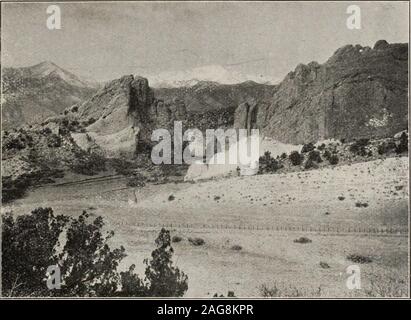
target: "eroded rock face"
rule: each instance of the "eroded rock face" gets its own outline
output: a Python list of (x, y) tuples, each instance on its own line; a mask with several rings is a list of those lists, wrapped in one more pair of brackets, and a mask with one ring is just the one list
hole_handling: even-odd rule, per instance
[(381, 137), (388, 136), (407, 128), (408, 110), (407, 100), (408, 76), (408, 44), (388, 44), (385, 40), (380, 40), (375, 44), (374, 48), (348, 45), (338, 49), (328, 61), (321, 65), (315, 62), (305, 65), (299, 64), (294, 71), (289, 73), (281, 83), (275, 87), (270, 105), (259, 105), (255, 116), (249, 117), (250, 108), (243, 104), (239, 106), (236, 112), (236, 127), (250, 128), (249, 122), (255, 120), (254, 126), (260, 129), (260, 133), (286, 143), (292, 143), (296, 144), (332, 138), (352, 140), (361, 137)]
[(252, 129), (256, 128), (256, 123), (257, 119), (256, 119), (258, 107), (258, 104), (254, 101), (250, 101), (252, 102), (245, 102), (239, 105), (235, 112), (234, 119), (234, 128), (239, 129), (247, 129), (247, 133), (250, 134)]
[[(82, 119), (94, 119), (95, 121), (86, 128), (84, 135), (87, 135), (89, 143), (96, 144), (109, 156), (116, 156), (118, 152), (123, 156), (127, 154), (132, 155), (136, 152), (139, 144), (150, 144), (152, 131), (158, 128), (170, 129), (174, 121), (186, 119), (186, 112), (184, 103), (178, 99), (174, 99), (171, 101), (165, 101), (156, 99), (147, 79), (142, 77), (136, 77), (129, 75), (110, 82), (94, 96), (79, 107), (78, 116)], [(77, 137), (80, 141), (83, 137)]]

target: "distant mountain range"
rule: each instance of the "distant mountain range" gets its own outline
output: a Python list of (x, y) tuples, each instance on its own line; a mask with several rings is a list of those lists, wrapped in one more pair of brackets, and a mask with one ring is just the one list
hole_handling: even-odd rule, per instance
[(34, 123), (42, 120), (49, 116), (51, 116), (61, 113), (65, 108), (91, 97), (97, 90), (99, 85), (83, 79), (63, 69), (51, 62), (46, 61), (30, 67), (14, 68), (3, 68), (2, 122), (3, 128), (17, 127), (25, 123)]
[[(3, 129), (27, 122), (34, 122), (70, 110), (70, 116), (81, 122), (93, 123), (84, 129), (95, 135), (96, 142), (108, 143), (113, 138), (127, 142), (127, 149), (138, 141), (148, 141), (153, 128), (170, 126), (176, 119), (183, 120), (191, 127), (218, 127), (259, 128), (261, 134), (285, 143), (298, 144), (332, 138), (351, 140), (362, 137), (387, 137), (408, 128), (408, 44), (390, 44), (380, 39), (373, 48), (349, 45), (339, 48), (323, 65), (313, 61), (307, 65), (300, 64), (277, 85), (263, 84), (252, 81), (230, 84), (208, 81), (188, 80), (180, 83), (180, 87), (151, 87), (149, 79), (129, 75), (109, 82), (100, 88), (49, 62), (26, 68), (7, 68), (3, 70)], [(209, 74), (216, 78), (220, 69), (216, 67)], [(72, 105), (77, 105), (78, 112), (72, 113)], [(221, 80), (227, 81), (222, 70)], [(141, 136), (136, 140), (135, 135)]]
[(206, 112), (212, 110), (235, 108), (241, 103), (248, 101), (255, 101), (261, 103), (270, 103), (274, 87), (274, 85), (261, 84), (251, 81), (235, 84), (221, 84), (216, 82), (206, 81), (199, 81), (193, 85), (174, 88), (153, 88), (154, 93), (156, 98), (167, 101), (177, 98), (183, 101), (188, 112)]
[(220, 65), (207, 65), (193, 68), (187, 70), (169, 71), (151, 75), (146, 75), (150, 82), (150, 86), (154, 88), (167, 88), (190, 87), (202, 82), (215, 82), (221, 84), (236, 84), (251, 81), (260, 84), (272, 85), (276, 83), (276, 79), (262, 75), (249, 75), (240, 73)]
[[(3, 68), (3, 115), (2, 123), (4, 129), (17, 127), (27, 123), (35, 123), (59, 114), (69, 107), (87, 100), (95, 94), (102, 85), (82, 78), (58, 66), (52, 62), (46, 61), (30, 67), (14, 68)], [(212, 110), (236, 108), (239, 103), (253, 99), (261, 100), (270, 98), (274, 86), (248, 81), (238, 84), (222, 84), (218, 82), (194, 79), (188, 80), (176, 80), (180, 75), (175, 76), (173, 81), (168, 75), (157, 75), (157, 86), (154, 90), (157, 99), (170, 101), (176, 98), (183, 100), (189, 112), (207, 112)], [(186, 74), (192, 76), (196, 75), (204, 79), (212, 78), (227, 82), (235, 81), (225, 69), (214, 66), (195, 68)], [(158, 80), (164, 76), (163, 81)]]

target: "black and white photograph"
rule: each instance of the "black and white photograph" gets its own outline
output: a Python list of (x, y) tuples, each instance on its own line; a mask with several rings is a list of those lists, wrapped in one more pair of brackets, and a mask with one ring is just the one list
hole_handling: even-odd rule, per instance
[[(409, 299), (409, 162), (408, 145), (409, 91), (409, 1), (237, 1), (91, 1), (33, 2), (3, 1), (1, 7), (1, 298), (56, 299), (253, 299)], [(252, 313), (252, 306), (208, 311), (215, 314)], [(166, 306), (156, 314), (174, 314)], [(188, 318), (190, 308), (178, 310)]]

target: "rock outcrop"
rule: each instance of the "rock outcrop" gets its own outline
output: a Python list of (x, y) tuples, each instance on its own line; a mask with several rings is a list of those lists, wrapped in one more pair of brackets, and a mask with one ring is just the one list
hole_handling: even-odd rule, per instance
[(251, 132), (251, 129), (255, 129), (256, 127), (256, 118), (258, 107), (257, 103), (254, 101), (250, 102), (245, 102), (239, 105), (235, 112), (234, 119), (234, 128), (239, 129), (247, 129), (247, 132), (249, 136)]
[(260, 129), (260, 133), (286, 143), (292, 143), (296, 144), (332, 138), (351, 140), (362, 137), (386, 137), (406, 128), (408, 124), (408, 44), (388, 44), (385, 40), (380, 40), (375, 44), (374, 48), (348, 45), (338, 49), (330, 59), (323, 64), (312, 62), (307, 65), (299, 64), (274, 90), (270, 105), (259, 104), (256, 110), (243, 104), (239, 106), (236, 112), (236, 127), (250, 128), (255, 127)]
[[(81, 142), (87, 148), (97, 144), (107, 156), (127, 155), (132, 156), (138, 149), (151, 144), (151, 133), (158, 128), (170, 129), (175, 121), (186, 119), (186, 111), (184, 103), (177, 98), (167, 101), (156, 99), (147, 79), (139, 76), (128, 75), (110, 82), (93, 97), (79, 106), (77, 114), (78, 119), (88, 120), (92, 123), (85, 128), (85, 132), (76, 134), (76, 139)], [(81, 135), (88, 135), (86, 139)], [(89, 141), (85, 145), (84, 141)]]

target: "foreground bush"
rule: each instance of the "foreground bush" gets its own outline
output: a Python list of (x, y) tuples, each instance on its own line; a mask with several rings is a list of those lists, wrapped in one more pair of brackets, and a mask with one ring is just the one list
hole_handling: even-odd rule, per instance
[(296, 166), (297, 165), (301, 165), (302, 162), (304, 158), (304, 156), (297, 151), (294, 151), (290, 153), (289, 158), (292, 164), (292, 165)]
[(260, 174), (269, 173), (273, 173), (282, 168), (282, 165), (277, 160), (272, 157), (270, 152), (266, 151), (263, 156), (262, 155), (259, 159), (259, 172)]
[(304, 169), (308, 170), (309, 169), (318, 169), (318, 164), (312, 160), (311, 159), (307, 159), (307, 160), (304, 164)]
[(369, 139), (362, 138), (362, 139), (357, 140), (350, 145), (349, 150), (353, 153), (360, 156), (366, 156), (368, 153), (366, 149), (366, 148), (369, 144)]
[(314, 150), (315, 148), (314, 144), (310, 142), (311, 143), (305, 144), (304, 144), (301, 150), (301, 153), (306, 153)]
[[(61, 215), (55, 216), (51, 208), (38, 208), (30, 214), (19, 216), (15, 218), (10, 214), (3, 215), (2, 232), (2, 291), (5, 296), (146, 296), (182, 296), (187, 289), (187, 277), (177, 268), (173, 267), (171, 259), (173, 250), (170, 244), (170, 232), (162, 229), (156, 241), (157, 248), (153, 251), (151, 261), (145, 260), (146, 268), (144, 279), (140, 279), (134, 272), (134, 264), (127, 271), (118, 273), (117, 267), (126, 254), (123, 247), (111, 250), (108, 243), (115, 233), (111, 232), (103, 233), (104, 222), (102, 218), (98, 217), (89, 224), (88, 215), (85, 211), (76, 219)], [(47, 277), (47, 271), (50, 266), (58, 266), (60, 270), (61, 289), (50, 290), (46, 285)]]
[(336, 155), (331, 155), (328, 159), (330, 164), (333, 165), (334, 165), (338, 164), (339, 160), (339, 157)]
[(322, 162), (322, 159), (319, 151), (311, 150), (313, 151), (310, 151), (308, 155), (308, 159), (315, 162), (320, 163)]
[(396, 150), (396, 145), (394, 141), (386, 141), (388, 142), (383, 142), (378, 145), (377, 150), (378, 154), (382, 155), (388, 153), (393, 150)]
[(408, 150), (408, 136), (404, 131), (401, 135), (399, 144), (397, 145), (396, 149), (396, 153), (401, 154), (399, 153), (407, 152)]

